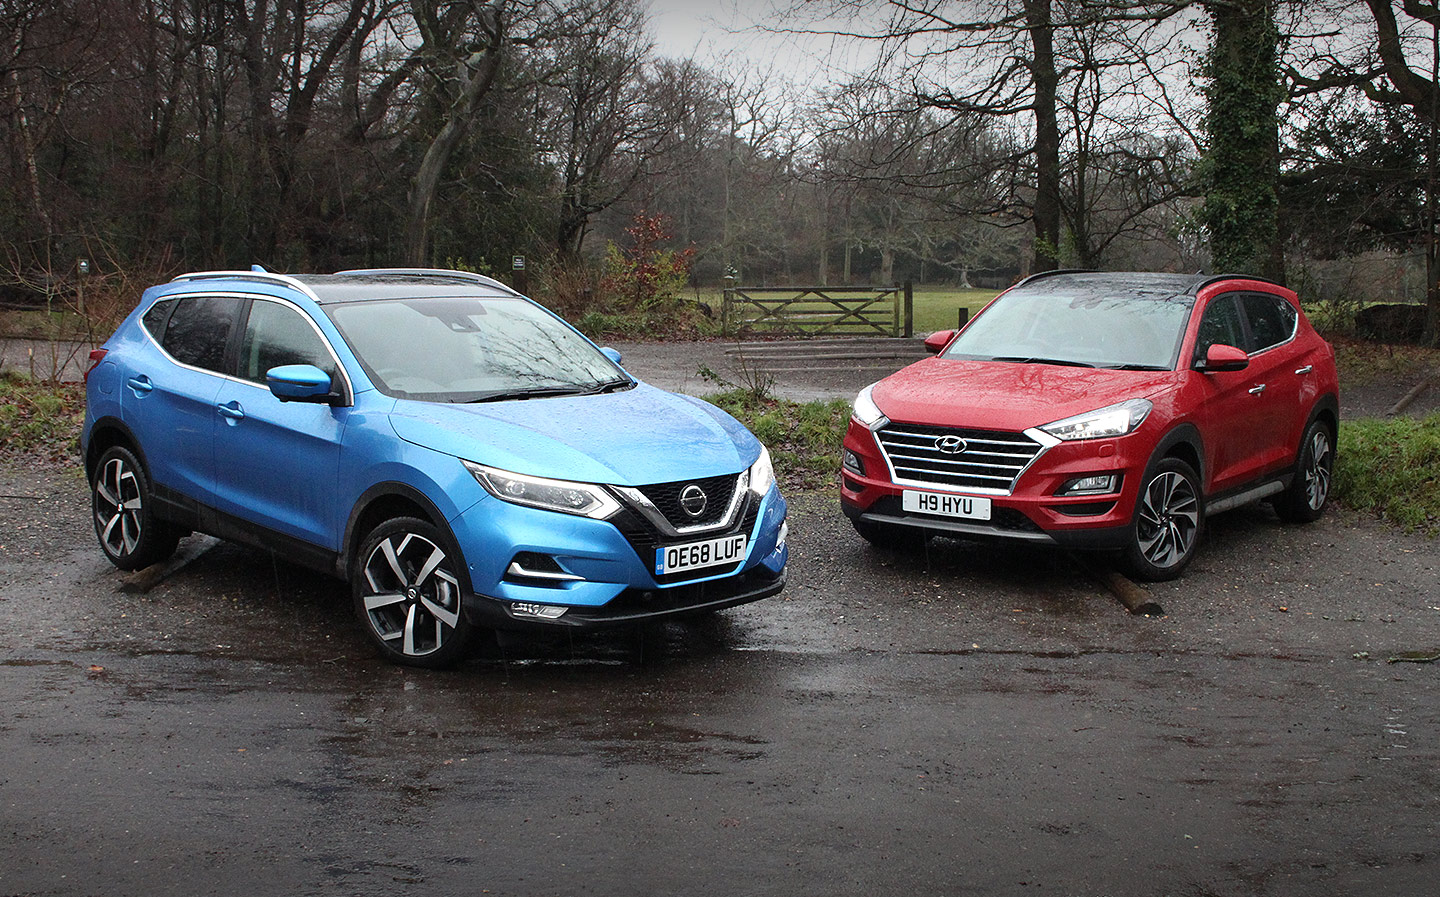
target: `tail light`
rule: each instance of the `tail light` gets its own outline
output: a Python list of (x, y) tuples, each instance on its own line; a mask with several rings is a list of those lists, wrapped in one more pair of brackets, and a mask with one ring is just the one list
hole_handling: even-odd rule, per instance
[(89, 354), (90, 365), (84, 374), (84, 381), (88, 384), (89, 376), (106, 356), (108, 352), (106, 348), (91, 350)]

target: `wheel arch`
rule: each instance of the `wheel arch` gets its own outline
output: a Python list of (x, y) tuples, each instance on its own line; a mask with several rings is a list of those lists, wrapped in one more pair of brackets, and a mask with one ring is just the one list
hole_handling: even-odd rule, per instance
[(415, 487), (399, 482), (385, 482), (372, 485), (356, 501), (347, 521), (342, 549), (337, 559), (337, 571), (342, 578), (348, 579), (351, 564), (366, 535), (384, 521), (398, 517), (412, 517), (426, 521), (443, 533), (460, 555), (459, 572), (465, 577), (468, 590), (468, 566), (444, 515), (432, 500)]
[(1333, 394), (1326, 394), (1317, 399), (1311, 410), (1302, 433), (1313, 423), (1318, 420), (1323, 421), (1329, 428), (1333, 443), (1338, 441), (1339, 409), (1338, 397)]
[(1173, 429), (1162, 438), (1157, 445), (1146, 468), (1147, 472), (1162, 460), (1172, 458), (1182, 461), (1192, 468), (1203, 487), (1207, 480), (1203, 439), (1195, 424), (1185, 423)]
[(126, 448), (134, 454), (140, 462), (148, 477), (150, 471), (148, 460), (138, 441), (128, 426), (118, 418), (107, 416), (95, 421), (89, 429), (84, 448), (84, 463), (87, 481), (93, 479), (96, 465), (103, 454), (111, 448), (118, 445)]

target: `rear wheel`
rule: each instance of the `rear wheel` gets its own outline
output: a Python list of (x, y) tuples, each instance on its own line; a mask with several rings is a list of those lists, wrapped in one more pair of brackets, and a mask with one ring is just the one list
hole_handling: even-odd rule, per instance
[(1275, 502), (1274, 507), (1282, 519), (1288, 522), (1312, 522), (1323, 514), (1330, 493), (1335, 456), (1331, 430), (1325, 422), (1315, 419), (1306, 429), (1298, 448), (1295, 472), (1290, 486)]
[(461, 559), (445, 534), (426, 521), (407, 517), (389, 520), (372, 530), (357, 553), (351, 580), (355, 610), (368, 635), (388, 660), (401, 664), (435, 668), (451, 666), (462, 658), (475, 628), (464, 618), (459, 570)]
[(114, 446), (107, 450), (96, 465), (91, 484), (93, 521), (98, 540), (108, 560), (119, 569), (130, 571), (140, 569), (172, 556), (177, 546), (180, 534), (176, 529), (155, 517), (151, 488), (147, 474), (133, 452), (123, 446)]
[(1175, 458), (1167, 458), (1155, 465), (1148, 473), (1142, 485), (1124, 556), (1126, 566), (1133, 577), (1145, 581), (1164, 581), (1178, 577), (1194, 556), (1203, 527), (1204, 515), (1198, 478), (1189, 465)]

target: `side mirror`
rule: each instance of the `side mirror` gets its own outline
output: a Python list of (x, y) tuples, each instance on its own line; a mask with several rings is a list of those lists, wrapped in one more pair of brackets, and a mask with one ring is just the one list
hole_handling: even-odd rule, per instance
[(925, 348), (932, 354), (937, 354), (944, 350), (954, 337), (957, 332), (953, 330), (941, 330), (933, 333), (926, 337), (924, 341)]
[(277, 366), (266, 373), (267, 384), (271, 392), (282, 402), (291, 401), (329, 404), (332, 399), (331, 390), (332, 383), (329, 375), (317, 367), (307, 364)]
[(1214, 344), (1209, 347), (1204, 360), (1199, 369), (1208, 373), (1225, 371), (1230, 372), (1245, 370), (1249, 364), (1249, 357), (1245, 351), (1236, 347), (1223, 344)]
[(599, 349), (607, 358), (617, 365), (621, 365), (622, 356), (619, 351), (611, 347), (606, 346)]

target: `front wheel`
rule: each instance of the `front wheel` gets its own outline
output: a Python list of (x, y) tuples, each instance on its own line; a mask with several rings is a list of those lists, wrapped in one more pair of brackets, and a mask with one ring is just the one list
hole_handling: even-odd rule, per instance
[(1274, 506), (1280, 517), (1287, 522), (1307, 523), (1317, 519), (1323, 514), (1330, 493), (1335, 456), (1330, 427), (1322, 421), (1316, 420), (1310, 423), (1302, 437), (1297, 454), (1295, 472), (1289, 488), (1275, 501)]
[(1190, 466), (1179, 459), (1166, 458), (1153, 467), (1142, 484), (1124, 555), (1126, 566), (1135, 579), (1154, 582), (1169, 580), (1178, 576), (1193, 558), (1203, 529), (1204, 514), (1198, 477)]
[(91, 484), (93, 521), (99, 543), (107, 558), (115, 567), (127, 571), (138, 570), (170, 557), (177, 547), (179, 534), (176, 529), (156, 518), (148, 475), (134, 453), (122, 446), (113, 446), (102, 455), (95, 468)]
[(357, 555), (351, 579), (355, 610), (368, 635), (388, 660), (405, 665), (439, 668), (453, 665), (462, 658), (475, 628), (464, 618), (459, 568), (462, 560), (444, 533), (430, 523), (416, 518), (395, 518), (379, 525), (367, 536)]

